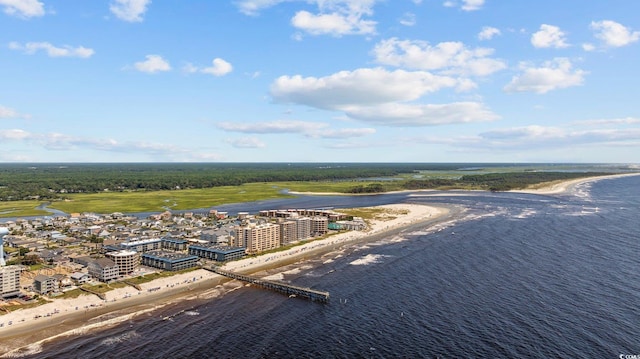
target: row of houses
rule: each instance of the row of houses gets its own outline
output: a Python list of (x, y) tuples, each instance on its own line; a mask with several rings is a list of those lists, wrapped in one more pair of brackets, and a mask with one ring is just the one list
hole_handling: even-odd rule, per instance
[[(61, 263), (66, 260), (82, 268), (67, 278), (69, 282), (80, 284), (92, 278), (105, 283), (132, 275), (143, 266), (153, 267), (163, 270), (174, 271), (198, 266), (201, 259), (222, 262), (239, 259), (248, 254), (254, 254), (273, 249), (298, 241), (324, 235), (331, 229), (363, 229), (364, 221), (349, 220), (345, 215), (328, 210), (295, 210), (261, 211), (257, 217), (241, 211), (236, 218), (229, 218), (227, 213), (213, 210), (199, 214), (188, 213), (177, 215), (166, 212), (152, 216), (144, 220), (127, 217), (119, 213), (103, 216), (90, 214), (74, 215), (68, 218), (60, 217), (31, 221), (23, 220), (7, 223), (14, 232), (20, 232), (20, 236), (8, 236), (7, 245), (20, 247), (24, 246), (37, 247), (37, 253), (51, 263)], [(56, 292), (63, 282), (58, 278), (41, 275), (35, 277), (33, 288), (40, 293)], [(0, 284), (16, 282), (15, 272), (9, 269), (3, 269)], [(83, 236), (82, 245), (69, 246), (75, 235)], [(53, 250), (35, 245), (43, 243), (49, 248), (53, 244)], [(95, 256), (96, 249), (103, 254), (99, 257)], [(3, 288), (3, 294), (12, 292)], [(87, 240), (87, 235), (92, 239), (90, 244)], [(89, 248), (94, 254), (89, 256)]]

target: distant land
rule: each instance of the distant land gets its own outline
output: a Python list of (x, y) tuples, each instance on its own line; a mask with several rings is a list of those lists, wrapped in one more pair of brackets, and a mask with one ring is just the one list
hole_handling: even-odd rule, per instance
[(0, 163), (0, 217), (45, 215), (49, 213), (41, 207), (44, 203), (50, 208), (67, 212), (95, 212), (99, 213), (160, 211), (170, 209), (180, 210), (209, 207), (222, 204), (290, 197), (289, 191), (297, 192), (357, 194), (369, 194), (395, 191), (433, 189), (444, 190), (454, 189), (500, 191), (523, 189), (543, 183), (580, 178), (640, 171), (637, 165), (617, 164), (479, 163), (20, 163)]

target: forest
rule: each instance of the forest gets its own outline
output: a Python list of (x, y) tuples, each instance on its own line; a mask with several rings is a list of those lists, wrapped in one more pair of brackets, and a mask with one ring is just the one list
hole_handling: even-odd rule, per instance
[[(291, 181), (300, 182), (337, 182), (344, 181), (363, 182), (343, 191), (351, 193), (378, 193), (390, 190), (407, 189), (437, 189), (468, 188), (498, 191), (522, 188), (535, 183), (607, 174), (613, 172), (569, 171), (530, 170), (536, 165), (516, 165), (517, 170), (511, 169), (502, 173), (484, 173), (483, 168), (505, 166), (497, 164), (416, 163), (225, 163), (140, 163), (110, 164), (39, 164), (0, 164), (0, 201), (36, 200), (61, 200), (68, 194), (83, 193), (151, 191), (213, 188), (223, 186), (236, 186), (244, 184)], [(433, 174), (427, 177), (420, 175), (426, 171)], [(454, 172), (464, 174), (452, 176)], [(441, 179), (438, 173), (444, 174)]]

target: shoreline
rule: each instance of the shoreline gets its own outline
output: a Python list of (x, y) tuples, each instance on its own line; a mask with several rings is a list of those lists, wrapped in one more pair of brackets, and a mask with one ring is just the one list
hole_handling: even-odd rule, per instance
[[(0, 329), (0, 353), (5, 353), (1, 357), (10, 357), (36, 350), (46, 342), (68, 336), (85, 334), (90, 331), (107, 328), (147, 313), (153, 312), (167, 306), (197, 298), (205, 293), (214, 291), (221, 295), (233, 289), (220, 286), (232, 280), (203, 269), (198, 269), (190, 272), (155, 280), (141, 285), (141, 292), (132, 287), (119, 288), (106, 292), (107, 300), (103, 301), (94, 295), (84, 295), (71, 299), (54, 299), (49, 303), (34, 308), (22, 309), (0, 316), (0, 323), (5, 323)], [(248, 274), (266, 270), (280, 268), (322, 255), (357, 243), (372, 242), (417, 226), (429, 226), (443, 222), (460, 214), (464, 209), (452, 206), (441, 206), (437, 207), (410, 203), (401, 203), (362, 208), (385, 208), (393, 217), (386, 220), (370, 220), (369, 229), (364, 231), (349, 231), (336, 234), (323, 239), (312, 240), (283, 251), (261, 255), (223, 264), (222, 269)], [(509, 192), (542, 195), (551, 195), (567, 193), (579, 184), (635, 175), (640, 173), (631, 173), (590, 177), (551, 183), (539, 188), (509, 191)], [(9, 320), (13, 322), (11, 326), (7, 324)]]
[[(141, 285), (141, 292), (132, 287), (119, 288), (106, 292), (107, 300), (103, 301), (94, 295), (84, 295), (70, 299), (53, 299), (48, 303), (34, 308), (22, 309), (0, 316), (0, 323), (5, 323), (0, 329), (0, 353), (6, 353), (0, 357), (9, 357), (36, 349), (46, 342), (66, 336), (82, 334), (92, 330), (109, 327), (143, 314), (156, 310), (218, 288), (223, 283), (232, 280), (203, 269), (198, 269), (193, 271), (155, 280)], [(355, 243), (372, 241), (416, 225), (427, 225), (446, 220), (452, 216), (452, 209), (415, 204), (392, 204), (367, 208), (383, 208), (394, 217), (387, 220), (371, 220), (367, 230), (342, 232), (323, 239), (312, 240), (283, 251), (256, 256), (224, 264), (222, 268), (247, 274), (281, 267), (315, 257)]]
[(640, 175), (640, 173), (636, 172), (634, 173), (628, 173), (597, 176), (587, 177), (562, 181), (555, 181), (539, 187), (534, 187), (518, 190), (512, 190), (508, 192), (531, 194), (549, 195), (558, 194), (562, 194), (570, 192), (575, 186), (582, 184), (594, 182), (602, 180), (619, 178)]

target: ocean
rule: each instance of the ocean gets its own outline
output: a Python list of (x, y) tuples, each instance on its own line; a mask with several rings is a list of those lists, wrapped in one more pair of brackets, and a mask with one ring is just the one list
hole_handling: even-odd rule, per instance
[(279, 204), (301, 208), (301, 201), (311, 207), (352, 207), (394, 202), (453, 205), (465, 209), (449, 221), (429, 226), (416, 226), (378, 241), (347, 247), (303, 262), (262, 273), (270, 278), (331, 292), (330, 304), (321, 304), (231, 282), (155, 312), (149, 312), (109, 328), (60, 339), (44, 344), (26, 358), (436, 358), (612, 358), (640, 356), (640, 175), (577, 185), (572, 193), (551, 196), (510, 193), (469, 192), (431, 192), (343, 198), (325, 197), (304, 197)]

